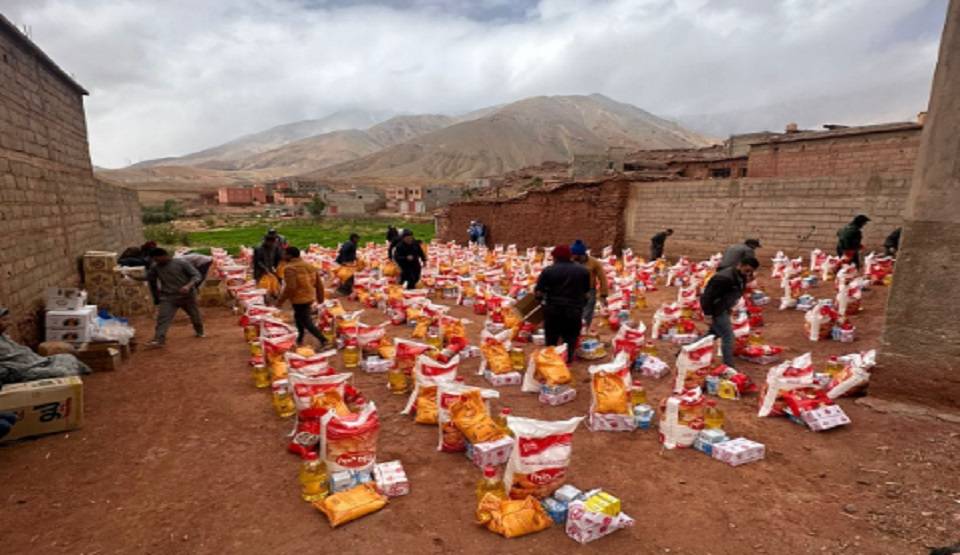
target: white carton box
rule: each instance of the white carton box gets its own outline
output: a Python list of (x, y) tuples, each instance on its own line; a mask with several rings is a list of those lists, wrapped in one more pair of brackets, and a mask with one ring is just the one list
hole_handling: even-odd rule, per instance
[(45, 318), (45, 322), (47, 330), (75, 330), (92, 326), (97, 313), (97, 307), (94, 305), (87, 305), (82, 308), (75, 310), (52, 310), (47, 312)]
[(45, 302), (47, 310), (75, 310), (83, 308), (87, 303), (87, 295), (86, 291), (76, 288), (47, 288), (45, 291)]
[(92, 331), (90, 327), (73, 329), (47, 329), (45, 335), (45, 341), (57, 341), (83, 343), (90, 341), (92, 337)]

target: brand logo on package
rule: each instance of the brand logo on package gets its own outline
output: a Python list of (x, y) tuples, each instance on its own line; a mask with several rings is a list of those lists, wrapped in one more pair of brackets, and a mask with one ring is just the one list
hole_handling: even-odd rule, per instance
[(71, 399), (68, 398), (62, 402), (54, 402), (46, 403), (34, 406), (33, 411), (40, 413), (39, 422), (49, 423), (63, 418), (67, 418), (70, 414), (71, 404)]
[(371, 452), (349, 452), (339, 455), (336, 459), (337, 465), (348, 468), (353, 467), (362, 467), (372, 463), (375, 459), (375, 454)]

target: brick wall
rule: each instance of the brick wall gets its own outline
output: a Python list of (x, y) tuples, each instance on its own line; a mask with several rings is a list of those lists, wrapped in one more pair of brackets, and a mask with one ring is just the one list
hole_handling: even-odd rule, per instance
[(85, 250), (114, 250), (143, 242), (139, 205), (135, 191), (101, 183), (94, 178), (90, 160), (81, 90), (69, 82), (32, 48), (5, 26), (0, 25), (0, 304), (11, 309), (13, 320), (11, 335), (26, 342), (34, 342), (39, 336), (43, 291), (48, 286), (75, 286), (80, 283), (79, 260)]
[(749, 153), (748, 172), (749, 177), (805, 177), (883, 175), (910, 176), (917, 156), (921, 129), (919, 125), (915, 128), (812, 140), (773, 142), (752, 145)]
[(674, 228), (675, 234), (667, 240), (667, 256), (683, 254), (705, 256), (750, 237), (757, 237), (764, 246), (760, 262), (765, 264), (778, 249), (790, 255), (805, 255), (815, 246), (832, 252), (836, 244), (835, 231), (861, 212), (873, 218), (864, 230), (864, 246), (879, 250), (886, 235), (902, 222), (901, 215), (909, 189), (910, 179), (905, 177), (826, 178), (754, 179), (631, 183), (625, 214), (625, 244), (644, 256), (648, 253), (650, 236), (666, 228)]
[(554, 245), (560, 243), (570, 243), (577, 238), (582, 238), (589, 246), (622, 245), (624, 236), (622, 213), (626, 202), (629, 181), (612, 180), (599, 183), (577, 183), (565, 185), (551, 191), (528, 192), (524, 197), (503, 201), (477, 201), (452, 204), (437, 214), (438, 238), (466, 243), (469, 221), (478, 219), (488, 226), (488, 241), (505, 244), (515, 243), (520, 247)]

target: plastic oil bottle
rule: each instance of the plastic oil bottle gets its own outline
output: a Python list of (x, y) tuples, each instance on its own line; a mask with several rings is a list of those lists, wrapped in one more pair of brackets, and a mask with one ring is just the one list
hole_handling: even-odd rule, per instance
[(502, 408), (499, 414), (495, 419), (496, 424), (505, 431), (508, 435), (513, 436), (512, 430), (508, 427), (507, 423), (507, 419), (512, 413), (511, 408)]
[(523, 350), (518, 348), (512, 348), (509, 353), (511, 364), (513, 370), (521, 372), (525, 370), (526, 366), (525, 354)]
[(840, 362), (837, 356), (830, 356), (826, 364), (825, 373), (829, 374), (832, 377), (836, 377), (844, 369), (844, 365)]
[(707, 429), (723, 429), (724, 421), (725, 417), (723, 411), (717, 407), (716, 401), (711, 400), (707, 401), (704, 413), (704, 424)]
[(271, 386), (269, 371), (264, 363), (258, 363), (253, 366), (252, 373), (255, 387), (259, 389), (263, 389)]
[(346, 341), (342, 356), (343, 363), (345, 368), (356, 368), (359, 366), (360, 358), (360, 350), (356, 338), (350, 337)]
[(288, 388), (288, 380), (277, 380), (272, 385), (272, 404), (276, 414), (282, 418), (287, 418), (291, 416), (295, 413), (295, 404)]
[(335, 343), (336, 337), (334, 330), (332, 326), (325, 326), (322, 331), (322, 335), (326, 341), (328, 345), (332, 345)]
[(402, 368), (398, 367), (395, 363), (388, 370), (387, 374), (388, 388), (391, 393), (395, 395), (402, 395), (406, 393), (408, 388), (408, 379)]
[(478, 504), (487, 493), (492, 493), (502, 499), (506, 499), (506, 494), (503, 482), (497, 478), (497, 472), (495, 467), (491, 466), (485, 466), (483, 470), (483, 476), (478, 483), (476, 487), (476, 497)]
[(301, 465), (299, 475), (299, 480), (301, 484), (301, 495), (302, 499), (308, 502), (315, 502), (324, 499), (329, 493), (328, 477), (326, 465), (323, 461), (318, 459), (317, 453), (312, 452), (307, 454), (307, 458)]
[(634, 407), (643, 404), (647, 404), (648, 401), (646, 392), (642, 384), (639, 380), (634, 380), (631, 389), (631, 403)]

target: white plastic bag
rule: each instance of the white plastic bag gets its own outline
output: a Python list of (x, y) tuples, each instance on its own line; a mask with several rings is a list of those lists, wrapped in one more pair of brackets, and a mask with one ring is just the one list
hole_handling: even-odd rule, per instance
[(509, 496), (514, 499), (522, 499), (531, 494), (539, 499), (547, 497), (565, 483), (572, 452), (572, 435), (583, 418), (577, 417), (561, 421), (547, 421), (511, 416), (507, 418), (507, 425), (514, 434), (516, 439), (504, 473), (504, 486)]

